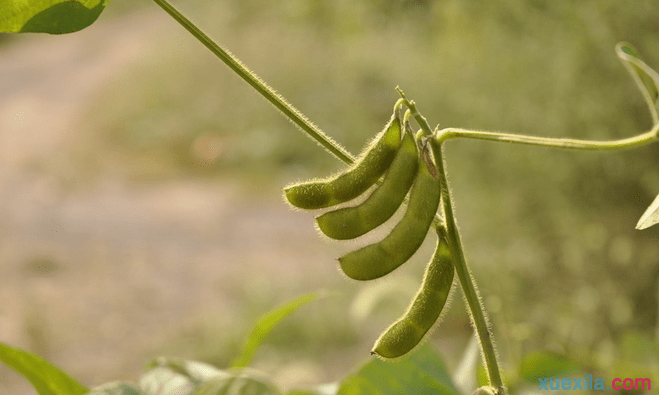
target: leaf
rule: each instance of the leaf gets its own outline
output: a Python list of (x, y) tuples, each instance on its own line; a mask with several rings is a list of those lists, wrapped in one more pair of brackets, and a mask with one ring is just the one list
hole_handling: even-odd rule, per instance
[(251, 369), (242, 369), (228, 378), (220, 378), (211, 380), (199, 386), (191, 395), (282, 395), (282, 393), (269, 379), (269, 378), (261, 373)]
[(147, 369), (152, 369), (158, 367), (166, 368), (177, 374), (182, 375), (196, 382), (203, 382), (213, 378), (228, 376), (229, 374), (225, 371), (217, 368), (212, 365), (205, 363), (196, 361), (186, 360), (178, 358), (171, 358), (159, 357), (147, 364)]
[(133, 385), (128, 383), (116, 382), (112, 382), (96, 387), (85, 395), (143, 395), (143, 392), (138, 388)]
[(300, 389), (292, 390), (288, 391), (286, 395), (336, 395), (339, 388), (339, 384), (335, 382), (323, 384), (317, 386), (313, 388), (305, 389)]
[(547, 378), (560, 375), (564, 376), (567, 374), (580, 370), (580, 365), (574, 361), (570, 360), (563, 356), (557, 354), (539, 351), (528, 354), (524, 357), (520, 366), (520, 376), (529, 381), (537, 383), (539, 378)]
[(659, 74), (640, 59), (636, 50), (630, 43), (621, 42), (616, 45), (616, 53), (632, 76), (648, 105), (651, 113), (654, 125), (659, 124)]
[(409, 357), (393, 362), (386, 362), (375, 358), (365, 365), (357, 374), (347, 377), (341, 384), (338, 395), (373, 395), (408, 394), (460, 395), (453, 383), (440, 357), (429, 344), (425, 344)]
[[(405, 276), (394, 282), (375, 282), (365, 284), (354, 298), (350, 306), (350, 315), (352, 319), (361, 324), (365, 322), (374, 312), (379, 305), (396, 303), (403, 299), (411, 299), (417, 291), (418, 287), (418, 280), (410, 276)], [(401, 310), (406, 307), (401, 303)]]
[(232, 363), (232, 367), (237, 368), (248, 366), (256, 350), (261, 344), (268, 333), (280, 322), (301, 307), (310, 302), (315, 300), (324, 295), (313, 293), (309, 293), (284, 304), (267, 313), (260, 318), (246, 339), (243, 350), (242, 355)]
[(456, 385), (461, 391), (466, 393), (481, 385), (477, 384), (478, 376), (477, 371), (479, 359), (479, 346), (477, 337), (474, 334), (471, 338), (465, 350), (461, 361), (455, 371), (453, 377), (453, 379)]
[(211, 365), (205, 363), (174, 358), (158, 358), (148, 364), (148, 371), (144, 374), (140, 380), (140, 386), (146, 395), (189, 395), (200, 385), (210, 380), (227, 378), (231, 376), (228, 372), (218, 369)]
[(26, 351), (11, 347), (1, 342), (0, 343), (0, 360), (10, 367), (18, 372), (31, 382), (39, 395), (82, 395), (88, 392), (88, 388), (79, 383), (55, 366), (43, 359)]
[(174, 358), (164, 358), (160, 357), (148, 364), (148, 370), (140, 380), (140, 385), (145, 395), (213, 395), (226, 394), (237, 395), (242, 394), (259, 395), (282, 395), (281, 391), (271, 383), (268, 377), (261, 373), (252, 369), (239, 369), (230, 372), (218, 369), (211, 365), (205, 363)]
[(659, 195), (658, 195), (644, 213), (639, 220), (635, 228), (639, 230), (645, 229), (658, 223), (659, 223)]
[(110, 0), (0, 0), (0, 33), (38, 32), (38, 33), (61, 34), (72, 33), (83, 29), (92, 24), (99, 16)]
[[(488, 374), (488, 373), (482, 363), (479, 363), (477, 369), (477, 382), (479, 387), (487, 385), (489, 383)], [(510, 382), (506, 381), (508, 386), (510, 386)]]

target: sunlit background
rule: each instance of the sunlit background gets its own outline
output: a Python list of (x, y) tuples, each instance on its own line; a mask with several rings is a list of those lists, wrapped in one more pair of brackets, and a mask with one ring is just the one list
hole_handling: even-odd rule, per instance
[[(339, 380), (369, 358), (370, 347), (381, 331), (400, 315), (416, 290), (435, 241), (430, 238), (407, 265), (375, 284), (347, 281), (334, 259), (366, 241), (333, 243), (316, 235), (312, 213), (291, 211), (281, 198), (281, 187), (290, 182), (328, 174), (344, 166), (304, 135), (153, 3), (114, 0), (94, 26), (72, 35), (0, 35), (0, 340), (43, 356), (91, 387), (112, 380), (136, 381), (149, 358), (164, 355), (207, 361), (223, 369), (236, 357), (247, 331), (261, 314), (297, 295), (323, 289), (338, 292), (295, 313), (269, 336), (253, 363), (287, 389)], [(400, 86), (434, 126), (494, 130), (558, 137), (617, 139), (643, 132), (651, 127), (646, 104), (613, 50), (618, 41), (632, 42), (649, 65), (659, 69), (659, 8), (654, 1), (418, 1), (404, 0), (321, 1), (191, 0), (174, 4), (353, 154), (387, 123)], [(466, 253), (490, 316), (503, 367), (513, 369), (530, 350), (548, 350), (572, 357), (595, 373), (659, 379), (659, 227), (637, 232), (634, 224), (659, 191), (659, 144), (616, 153), (580, 152), (464, 140), (446, 143), (448, 170)], [(458, 289), (446, 317), (431, 337), (453, 371), (472, 332)], [(30, 394), (33, 390), (18, 374), (0, 365), (0, 394)]]

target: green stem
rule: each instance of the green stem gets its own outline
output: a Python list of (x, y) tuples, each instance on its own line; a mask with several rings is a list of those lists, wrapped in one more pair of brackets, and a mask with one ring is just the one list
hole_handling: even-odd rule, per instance
[(442, 143), (448, 139), (457, 138), (469, 138), (523, 144), (572, 149), (593, 150), (620, 150), (641, 146), (659, 140), (659, 124), (655, 124), (651, 130), (636, 136), (624, 139), (607, 141), (594, 141), (559, 138), (548, 138), (504, 133), (473, 131), (456, 128), (449, 128), (433, 133), (426, 119), (421, 115), (413, 101), (407, 100), (403, 92), (397, 87), (398, 92), (425, 135), (429, 137), (441, 184), (445, 232), (448, 238), (449, 246), (456, 259), (455, 268), (469, 308), (471, 320), (480, 343), (481, 351), (491, 386), (495, 387), (500, 395), (505, 394), (505, 388), (501, 377), (499, 365), (486, 312), (482, 304), (475, 280), (470, 272), (465, 258), (460, 235), (454, 218), (452, 202), (446, 174), (442, 150)]
[(407, 100), (407, 99), (403, 91), (397, 86), (395, 89), (399, 94), (415, 119), (421, 128), (424, 132), (424, 134), (428, 136), (432, 134), (432, 131), (426, 119), (418, 110), (414, 101)]
[[(488, 320), (478, 292), (475, 280), (471, 274), (466, 262), (460, 236), (453, 213), (453, 206), (444, 163), (441, 143), (434, 138), (429, 138), (439, 176), (444, 216), (443, 224), (451, 252), (456, 259), (455, 264), (455, 269), (469, 308), (472, 323), (476, 331), (489, 380), (490, 385), (497, 388), (499, 395), (505, 395), (505, 388), (501, 377), (499, 365)], [(402, 90), (397, 87), (396, 89), (426, 136), (432, 136), (433, 134), (427, 120), (420, 114), (414, 102), (407, 100)], [(440, 234), (444, 234), (444, 230), (434, 224)]]
[(656, 124), (650, 131), (628, 138), (616, 140), (602, 141), (594, 141), (563, 138), (552, 138), (494, 132), (474, 131), (457, 128), (449, 128), (438, 131), (434, 139), (440, 144), (444, 141), (456, 138), (465, 138), (531, 145), (569, 149), (590, 150), (620, 150), (633, 148), (644, 145), (659, 140), (659, 124)]
[(478, 291), (475, 280), (471, 274), (466, 262), (459, 232), (454, 218), (452, 202), (445, 169), (442, 151), (442, 146), (433, 139), (430, 141), (440, 180), (446, 231), (451, 252), (455, 258), (455, 269), (470, 311), (470, 316), (480, 344), (481, 352), (488, 375), (490, 386), (497, 388), (498, 395), (505, 395), (505, 388), (503, 383), (487, 316)]
[(166, 0), (153, 0), (158, 5), (178, 22), (221, 60), (250, 85), (278, 109), (298, 127), (339, 159), (348, 164), (352, 164), (355, 160), (353, 156), (323, 132), (298, 110), (277, 93), (229, 52), (216, 43), (204, 33)]

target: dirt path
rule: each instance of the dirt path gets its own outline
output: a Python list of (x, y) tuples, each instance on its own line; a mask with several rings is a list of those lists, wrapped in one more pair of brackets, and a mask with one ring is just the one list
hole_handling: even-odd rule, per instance
[[(269, 285), (273, 290), (279, 286), (272, 279), (283, 279), (313, 290), (315, 280), (302, 280), (282, 262), (302, 262), (328, 246), (317, 237), (307, 217), (287, 210), (278, 197), (265, 202), (245, 199), (238, 181), (181, 182), (135, 188), (118, 179), (100, 179), (91, 190), (68, 193), (54, 173), (32, 170), (33, 162), (46, 157), (51, 164), (66, 160), (61, 153), (82, 132), (77, 125), (86, 108), (86, 102), (106, 83), (127, 67), (172, 23), (164, 13), (153, 10), (98, 24), (82, 32), (64, 36), (26, 35), (0, 50), (0, 277), (0, 341), (29, 350), (58, 364), (89, 386), (119, 379), (135, 381), (143, 363), (174, 336), (214, 311), (211, 320), (228, 323), (244, 303), (234, 299), (244, 293), (244, 287)], [(34, 394), (27, 382), (4, 366), (0, 366), (0, 394)], [(318, 266), (318, 277), (326, 287), (328, 277), (340, 281), (332, 264)], [(254, 285), (235, 280), (252, 276)], [(262, 192), (278, 196), (278, 190)], [(294, 245), (288, 242), (292, 237), (299, 241)]]

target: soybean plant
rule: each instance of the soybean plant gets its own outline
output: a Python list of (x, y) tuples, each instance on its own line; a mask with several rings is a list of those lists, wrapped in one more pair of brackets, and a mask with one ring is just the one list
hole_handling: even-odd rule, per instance
[[(367, 280), (385, 275), (409, 259), (423, 241), (431, 225), (438, 234), (437, 249), (427, 269), (420, 289), (406, 313), (383, 333), (376, 343), (373, 352), (383, 358), (397, 358), (414, 349), (434, 325), (446, 303), (454, 272), (457, 276), (464, 294), (471, 320), (478, 338), (489, 385), (478, 389), (475, 394), (490, 395), (504, 395), (506, 391), (501, 375), (487, 315), (480, 301), (479, 292), (468, 268), (454, 215), (443, 155), (443, 143), (449, 139), (465, 138), (570, 149), (593, 150), (619, 150), (639, 147), (659, 140), (659, 74), (639, 59), (636, 50), (629, 44), (619, 43), (616, 52), (640, 89), (651, 113), (653, 124), (651, 130), (633, 137), (610, 141), (594, 141), (550, 138), (494, 132), (473, 131), (457, 128), (433, 130), (412, 101), (407, 99), (401, 90), (397, 88), (401, 98), (396, 104), (393, 115), (384, 132), (365, 149), (357, 164), (341, 174), (329, 178), (291, 186), (285, 189), (287, 200), (296, 207), (307, 209), (327, 208), (354, 199), (365, 192), (387, 172), (385, 178), (370, 198), (377, 199), (389, 189), (396, 192), (396, 199), (384, 200), (390, 210), (406, 190), (408, 179), (390, 168), (398, 154), (409, 130), (409, 113), (421, 128), (415, 139), (419, 145), (416, 176), (411, 189), (404, 217), (382, 241), (365, 247), (339, 258), (342, 268), (351, 278)], [(303, 131), (339, 159), (352, 166), (354, 158), (227, 51), (213, 41), (165, 0), (153, 0)], [(377, 219), (365, 220), (360, 215), (372, 202), (352, 209), (339, 210), (318, 217), (318, 226), (330, 237), (341, 239), (356, 237), (377, 227), (384, 215)], [(659, 223), (659, 196), (642, 217), (636, 227), (640, 229)], [(409, 111), (401, 122), (397, 113), (403, 104)], [(395, 177), (400, 177), (396, 187), (389, 186)], [(441, 199), (441, 213), (436, 213)]]

